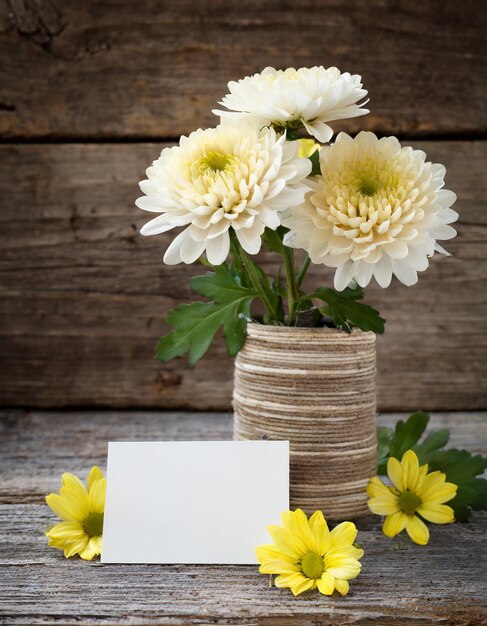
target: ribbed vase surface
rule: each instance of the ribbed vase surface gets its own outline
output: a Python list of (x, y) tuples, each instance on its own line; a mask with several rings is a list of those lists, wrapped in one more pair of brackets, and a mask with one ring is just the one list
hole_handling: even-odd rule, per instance
[(325, 328), (299, 328), (249, 323), (247, 342), (236, 358), (233, 401), (234, 409), (234, 438), (240, 440), (266, 439), (290, 441), (290, 504), (292, 509), (300, 507), (308, 514), (320, 509), (330, 519), (356, 518), (368, 513), (365, 489), (370, 478), (376, 474), (376, 397), (375, 376), (376, 362), (375, 333), (356, 330), (349, 334), (340, 330)]

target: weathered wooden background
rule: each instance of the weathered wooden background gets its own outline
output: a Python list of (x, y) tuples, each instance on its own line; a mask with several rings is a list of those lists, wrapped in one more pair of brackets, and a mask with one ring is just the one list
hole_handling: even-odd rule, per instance
[[(487, 94), (486, 3), (482, 0), (418, 0), (242, 1), (146, 0), (10, 0), (0, 5), (0, 57), (1, 209), (0, 400), (1, 404), (50, 407), (73, 406), (228, 408), (231, 390), (232, 365), (220, 341), (194, 369), (181, 359), (164, 365), (152, 359), (154, 342), (164, 329), (164, 312), (190, 297), (187, 279), (195, 268), (163, 266), (162, 253), (171, 235), (142, 239), (137, 232), (146, 219), (133, 205), (146, 166), (157, 156), (161, 146), (198, 127), (216, 124), (210, 111), (226, 90), (226, 82), (271, 65), (279, 67), (322, 64), (361, 74), (369, 91), (372, 114), (335, 127), (355, 131), (361, 128), (399, 135), (402, 141), (424, 148), (432, 159), (448, 166), (447, 186), (458, 194), (459, 236), (447, 245), (453, 257), (437, 259), (416, 287), (369, 288), (367, 295), (388, 320), (386, 335), (379, 339), (379, 405), (382, 410), (432, 409), (447, 410), (487, 408), (487, 213)], [(316, 267), (314, 277), (323, 281), (331, 275)]]

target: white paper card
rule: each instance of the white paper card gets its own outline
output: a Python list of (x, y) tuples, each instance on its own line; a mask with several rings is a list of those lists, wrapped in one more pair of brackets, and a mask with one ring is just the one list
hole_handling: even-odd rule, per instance
[(280, 513), (289, 508), (289, 443), (285, 441), (197, 441), (191, 442), (110, 442), (108, 448), (107, 490), (103, 534), (102, 563), (117, 563), (256, 564), (254, 547), (270, 541), (265, 527), (280, 522)]

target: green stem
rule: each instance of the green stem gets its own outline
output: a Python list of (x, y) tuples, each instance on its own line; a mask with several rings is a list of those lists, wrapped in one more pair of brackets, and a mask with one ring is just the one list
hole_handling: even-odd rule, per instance
[(277, 312), (271, 301), (268, 294), (269, 286), (264, 284), (258, 272), (254, 263), (251, 259), (246, 251), (241, 247), (236, 238), (232, 237), (231, 244), (233, 253), (238, 255), (254, 289), (258, 294), (264, 306), (269, 317), (274, 320), (278, 319)]
[(309, 256), (307, 256), (298, 274), (296, 283), (298, 289), (300, 288), (303, 280), (306, 274), (311, 262), (311, 260)]
[(289, 315), (289, 320), (291, 324), (295, 321), (295, 304), (299, 298), (298, 289), (296, 282), (295, 266), (294, 259), (294, 252), (292, 248), (284, 247), (283, 255), (285, 266)]

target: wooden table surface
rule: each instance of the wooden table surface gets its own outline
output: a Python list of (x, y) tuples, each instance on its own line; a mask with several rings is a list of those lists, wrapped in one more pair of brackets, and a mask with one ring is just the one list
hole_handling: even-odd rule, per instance
[[(84, 412), (4, 410), (0, 412), (0, 624), (259, 624), (319, 626), (345, 624), (389, 625), (396, 624), (487, 624), (483, 559), (487, 515), (476, 513), (469, 524), (433, 527), (428, 547), (415, 546), (406, 538), (391, 540), (381, 534), (379, 517), (372, 517), (358, 522), (359, 540), (365, 551), (362, 575), (352, 583), (348, 597), (326, 597), (311, 592), (294, 599), (289, 591), (270, 588), (268, 577), (258, 574), (257, 566), (121, 565), (101, 565), (98, 561), (84, 562), (77, 558), (66, 560), (60, 551), (48, 548), (43, 532), (55, 519), (43, 500), (45, 494), (58, 489), (62, 471), (71, 471), (85, 478), (92, 464), (106, 465), (107, 440), (168, 440), (231, 439), (231, 415), (223, 413), (88, 411)], [(448, 427), (451, 432), (451, 445), (486, 453), (487, 413), (434, 413), (431, 427)], [(394, 424), (400, 414), (387, 414), (380, 418), (381, 423)]]

